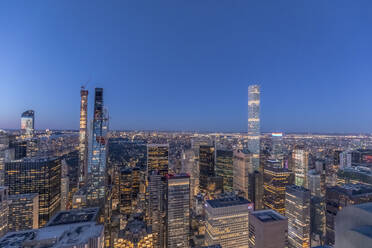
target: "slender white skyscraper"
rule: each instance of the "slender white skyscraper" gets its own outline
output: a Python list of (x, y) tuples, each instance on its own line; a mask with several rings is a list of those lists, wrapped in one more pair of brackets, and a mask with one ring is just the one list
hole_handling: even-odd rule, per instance
[(88, 94), (88, 90), (85, 90), (84, 86), (83, 86), (80, 91), (81, 95), (80, 108), (80, 121), (79, 142), (79, 187), (83, 186), (86, 182), (87, 173), (88, 169), (87, 165), (88, 161), (88, 143), (87, 122), (87, 108)]
[(252, 162), (254, 170), (259, 168), (260, 148), (260, 85), (250, 85), (248, 88), (248, 149), (252, 155)]

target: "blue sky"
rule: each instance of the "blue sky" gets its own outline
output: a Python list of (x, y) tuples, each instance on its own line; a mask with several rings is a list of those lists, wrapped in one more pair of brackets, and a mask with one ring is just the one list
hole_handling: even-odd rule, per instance
[(97, 1), (0, 1), (0, 2), (0, 128), (19, 128), (21, 112), (32, 108), (36, 113), (36, 128), (66, 128), (77, 129), (79, 118), (79, 94), (80, 86), (90, 80), (87, 87), (90, 91), (89, 114), (91, 118), (94, 87), (104, 87), (105, 103), (110, 113), (111, 129), (196, 130), (205, 131), (247, 131), (247, 86), (253, 83), (260, 84), (262, 89), (261, 131), (310, 132), (372, 132), (372, 1), (276, 0), (269, 1), (231, 0), (149, 1), (143, 0)]

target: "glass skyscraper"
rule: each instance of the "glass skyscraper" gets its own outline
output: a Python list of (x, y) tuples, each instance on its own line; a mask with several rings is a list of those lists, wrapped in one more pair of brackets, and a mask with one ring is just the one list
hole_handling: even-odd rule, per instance
[(94, 201), (105, 198), (105, 186), (106, 164), (106, 141), (108, 129), (108, 121), (107, 114), (104, 110), (103, 97), (103, 88), (95, 88), (94, 117), (92, 127), (91, 154), (90, 163), (88, 168), (88, 172), (90, 176), (90, 188), (89, 192), (90, 196), (89, 198)]
[(254, 169), (258, 170), (259, 166), (260, 150), (260, 85), (250, 85), (248, 88), (248, 149), (252, 155), (252, 161)]
[(21, 129), (26, 135), (30, 135), (33, 133), (34, 129), (34, 111), (32, 110), (28, 110), (24, 112), (23, 112), (21, 116)]

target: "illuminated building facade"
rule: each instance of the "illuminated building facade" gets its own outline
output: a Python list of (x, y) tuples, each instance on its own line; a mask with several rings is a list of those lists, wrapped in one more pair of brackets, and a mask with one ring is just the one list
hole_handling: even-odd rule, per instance
[(287, 218), (281, 215), (273, 210), (262, 210), (260, 211), (255, 211), (250, 213), (249, 218), (249, 248), (287, 248), (288, 246), (287, 234), (288, 228), (288, 222)]
[(119, 197), (120, 201), (119, 203), (120, 213), (124, 215), (131, 215), (133, 196), (133, 190), (134, 190), (132, 186), (133, 180), (133, 172), (131, 168), (125, 167), (127, 168), (123, 168), (120, 170)]
[(293, 150), (292, 154), (293, 168), (295, 179), (295, 183), (297, 186), (301, 186), (305, 188), (308, 188), (308, 176), (307, 178), (308, 172), (308, 165), (309, 153), (303, 149), (299, 148), (297, 148)]
[(151, 228), (147, 226), (145, 222), (140, 218), (138, 216), (134, 216), (134, 217), (130, 219), (125, 228), (125, 229), (121, 230), (117, 238), (115, 238), (113, 247), (116, 248), (154, 248), (153, 239), (153, 235), (151, 232)]
[(44, 226), (51, 217), (60, 209), (61, 185), (61, 158), (25, 158), (21, 160), (15, 160), (5, 163), (5, 185), (9, 187), (9, 195), (20, 194), (39, 193), (39, 227)]
[(199, 151), (199, 170), (200, 168), (199, 177), (199, 181), (200, 191), (204, 193), (208, 193), (208, 185), (211, 177), (215, 177), (215, 146), (201, 145)]
[(233, 188), (233, 151), (229, 150), (223, 150), (217, 149), (216, 152), (216, 169), (215, 167), (216, 176), (222, 177), (223, 179), (223, 188), (224, 192), (231, 192)]
[(287, 186), (285, 201), (285, 214), (288, 219), (288, 238), (289, 248), (310, 248), (310, 191), (304, 188), (295, 185)]
[(153, 171), (158, 171), (160, 175), (164, 177), (168, 174), (169, 154), (169, 145), (167, 144), (148, 144), (147, 147), (147, 171), (149, 176)]
[(92, 127), (92, 137), (91, 146), (92, 144), (90, 164), (88, 167), (88, 173), (90, 177), (89, 188), (89, 195), (90, 201), (94, 202), (98, 202), (105, 197), (106, 171), (106, 143), (108, 128), (108, 121), (107, 114), (104, 110), (103, 95), (103, 88), (95, 88), (94, 116)]
[(88, 136), (87, 127), (88, 117), (87, 113), (88, 97), (88, 91), (87, 89), (86, 91), (84, 87), (82, 87), (80, 93), (81, 97), (80, 104), (80, 118), (79, 141), (79, 187), (82, 187), (86, 182), (88, 170)]
[(253, 209), (253, 204), (244, 198), (236, 196), (231, 196), (213, 200), (207, 200), (205, 204), (205, 208), (206, 220), (205, 224), (206, 228), (205, 235), (205, 245), (215, 245), (219, 244), (223, 248), (233, 248), (248, 247), (248, 235), (249, 231), (248, 224), (249, 211)]
[(251, 154), (247, 153), (246, 151), (236, 150), (233, 154), (233, 189), (241, 193), (244, 198), (249, 199), (249, 174), (253, 173), (253, 169), (252, 165)]
[(8, 188), (3, 186), (0, 186), (0, 237), (4, 236), (8, 231), (8, 216), (9, 212), (8, 199)]
[(250, 85), (248, 88), (248, 149), (252, 155), (252, 163), (255, 170), (259, 170), (260, 160), (260, 85)]
[(166, 200), (165, 196), (166, 190), (166, 184), (165, 177), (161, 175), (158, 171), (152, 171), (148, 178), (148, 192), (149, 202), (148, 206), (149, 208), (148, 212), (150, 225), (152, 229), (152, 233), (153, 241), (154, 248), (164, 248), (166, 243), (166, 232), (165, 228), (166, 224)]
[(27, 194), (9, 195), (9, 210), (8, 227), (9, 231), (19, 231), (29, 229), (37, 229), (39, 222), (38, 216), (39, 218), (39, 197), (37, 193)]
[(264, 207), (272, 209), (284, 215), (285, 213), (285, 201), (286, 187), (291, 183), (292, 172), (285, 168), (281, 167), (280, 161), (274, 161), (268, 160), (264, 168), (263, 177), (264, 192), (263, 193), (263, 203)]
[(30, 135), (33, 133), (34, 129), (34, 111), (32, 110), (28, 110), (24, 112), (23, 112), (21, 116), (21, 129), (25, 135)]
[(335, 245), (335, 229), (336, 217), (339, 211), (347, 206), (352, 205), (365, 203), (372, 202), (372, 187), (360, 184), (344, 184), (346, 185), (339, 186), (327, 187), (326, 194), (326, 245)]
[(185, 174), (180, 174), (178, 175), (168, 175), (167, 178), (168, 189), (167, 194), (167, 247), (189, 248), (190, 228), (190, 179), (189, 175)]
[(271, 149), (270, 158), (273, 160), (277, 160), (282, 162), (283, 164), (283, 155), (284, 157), (283, 150), (283, 133), (277, 132), (271, 134), (271, 142), (272, 140)]

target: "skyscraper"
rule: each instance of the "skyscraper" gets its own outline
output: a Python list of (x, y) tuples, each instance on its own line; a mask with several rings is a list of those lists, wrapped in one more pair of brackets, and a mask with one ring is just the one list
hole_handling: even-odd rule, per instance
[(223, 248), (233, 248), (248, 247), (248, 232), (249, 234), (248, 221), (249, 211), (253, 209), (253, 204), (244, 198), (236, 196), (228, 196), (223, 198), (212, 200), (207, 200), (205, 204), (206, 222), (205, 245), (215, 245), (219, 244)]
[(297, 186), (301, 186), (307, 188), (308, 188), (308, 163), (309, 153), (302, 148), (297, 148), (293, 150), (292, 154), (293, 168), (295, 179), (295, 183)]
[(6, 187), (0, 186), (0, 238), (8, 232), (8, 216), (9, 212), (8, 201), (8, 188)]
[(223, 178), (223, 186), (224, 192), (231, 192), (233, 188), (233, 151), (231, 150), (227, 150), (217, 149), (216, 152), (216, 165), (215, 172), (216, 170), (216, 175)]
[(252, 160), (254, 170), (258, 170), (260, 162), (259, 163), (260, 157), (260, 85), (250, 85), (248, 88), (248, 149), (252, 155)]
[(158, 171), (151, 171), (148, 177), (148, 190), (149, 200), (148, 208), (149, 206), (148, 212), (150, 225), (152, 229), (152, 233), (154, 248), (164, 248), (166, 240), (166, 234), (165, 229), (166, 219), (165, 188), (166, 182), (164, 181), (165, 177), (161, 175)]
[(81, 89), (80, 93), (81, 97), (80, 106), (80, 120), (79, 141), (79, 185), (80, 187), (84, 185), (86, 183), (86, 179), (88, 170), (88, 139), (87, 124), (88, 120), (87, 119), (87, 112), (88, 94), (88, 90), (85, 90), (84, 85)]
[(90, 198), (93, 202), (102, 199), (104, 199), (105, 195), (106, 166), (106, 147), (108, 127), (108, 121), (107, 114), (104, 110), (103, 97), (103, 88), (95, 88), (94, 116), (92, 127), (92, 139), (91, 143), (92, 147), (91, 152), (91, 159), (90, 164), (88, 168), (88, 172), (90, 175), (90, 187), (89, 192)]
[(168, 185), (167, 198), (167, 247), (189, 248), (190, 228), (190, 179), (189, 175), (185, 174), (179, 174), (177, 175), (168, 175), (167, 178)]
[(38, 229), (39, 219), (38, 221), (39, 213), (39, 195), (36, 193), (29, 194), (25, 194), (9, 195), (9, 214), (8, 223), (9, 231), (19, 231), (29, 229)]
[(259, 211), (255, 211), (250, 213), (249, 218), (249, 248), (287, 248), (288, 242), (287, 238), (288, 222), (287, 218), (281, 215), (273, 210), (263, 210)]
[(20, 194), (39, 193), (39, 226), (41, 227), (46, 224), (49, 219), (60, 209), (61, 185), (61, 162), (60, 158), (25, 158), (21, 160), (15, 160), (5, 163), (5, 185), (9, 187), (9, 195)]
[(287, 186), (286, 192), (285, 203), (285, 213), (288, 220), (288, 236), (289, 248), (310, 248), (310, 191), (304, 188), (295, 185)]
[(236, 150), (235, 152), (234, 150), (233, 165), (233, 186), (234, 190), (239, 192), (244, 198), (249, 199), (249, 192), (248, 188), (249, 182), (249, 173), (252, 173), (253, 171), (252, 163), (251, 158), (251, 154), (245, 152), (240, 150)]
[(286, 186), (290, 185), (291, 178), (292, 172), (287, 169), (282, 167), (280, 161), (274, 161), (268, 160), (264, 168), (263, 177), (264, 190), (263, 197), (263, 205), (267, 208), (273, 209), (281, 214), (285, 214), (285, 202)]
[(149, 176), (153, 171), (158, 171), (160, 175), (164, 177), (168, 174), (169, 154), (169, 145), (167, 144), (148, 144), (147, 147), (147, 171)]
[(339, 211), (347, 206), (357, 204), (372, 202), (372, 187), (360, 184), (346, 184), (341, 186), (327, 187), (326, 194), (326, 244), (331, 245), (335, 245), (335, 231), (336, 217)]
[(32, 110), (28, 110), (24, 112), (23, 112), (21, 116), (21, 129), (26, 135), (30, 135), (33, 133), (34, 129), (34, 111)]
[(215, 176), (215, 147), (213, 146), (202, 145), (200, 146), (199, 155), (199, 167), (200, 171), (199, 176), (199, 184), (201, 192), (206, 193), (208, 190), (208, 186), (210, 179), (211, 178)]

